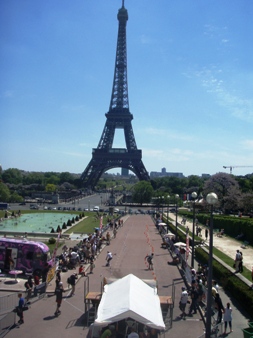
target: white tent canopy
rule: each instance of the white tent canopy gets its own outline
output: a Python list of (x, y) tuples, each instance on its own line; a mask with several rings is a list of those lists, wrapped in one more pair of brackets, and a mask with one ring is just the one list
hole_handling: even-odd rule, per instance
[(143, 281), (132, 274), (130, 274), (110, 284), (105, 285), (103, 294), (98, 308), (97, 317), (95, 321), (95, 325), (105, 326), (112, 323), (125, 319), (130, 318), (149, 327), (161, 330), (165, 329), (165, 325), (162, 316), (159, 297), (157, 294), (157, 289), (149, 286)]

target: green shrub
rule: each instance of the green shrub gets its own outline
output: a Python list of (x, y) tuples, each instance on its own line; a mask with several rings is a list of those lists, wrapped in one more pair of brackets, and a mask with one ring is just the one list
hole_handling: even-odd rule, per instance
[(48, 243), (51, 244), (55, 244), (56, 243), (56, 239), (52, 237), (50, 239), (49, 237)]
[[(249, 292), (249, 286), (242, 281), (233, 273), (213, 258), (213, 275), (220, 283), (225, 291), (229, 291), (231, 293), (232, 297), (236, 299), (245, 309), (249, 313), (252, 318), (253, 316), (253, 293)], [(202, 264), (208, 264), (208, 260), (209, 256), (207, 252), (206, 252), (201, 248), (195, 248), (195, 256), (198, 262)]]

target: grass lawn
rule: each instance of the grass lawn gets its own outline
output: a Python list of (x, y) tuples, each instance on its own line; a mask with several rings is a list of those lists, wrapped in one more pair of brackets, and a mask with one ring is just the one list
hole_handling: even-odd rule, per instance
[[(78, 224), (66, 230), (64, 233), (68, 233), (69, 234), (74, 232), (75, 233), (83, 233), (85, 234), (94, 233), (95, 228), (99, 228), (100, 226), (100, 218), (96, 218), (94, 213), (87, 213), (88, 218), (87, 216), (86, 218), (81, 220)], [(107, 221), (107, 217), (103, 217), (103, 225), (105, 225)]]

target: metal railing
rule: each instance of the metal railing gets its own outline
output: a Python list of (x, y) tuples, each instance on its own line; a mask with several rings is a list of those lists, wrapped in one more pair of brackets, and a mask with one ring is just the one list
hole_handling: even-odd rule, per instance
[(14, 313), (13, 311), (0, 317), (0, 336), (1, 338), (5, 336), (9, 331), (15, 325), (16, 321), (16, 313)]
[(2, 296), (0, 296), (0, 315), (5, 314), (11, 311), (17, 306), (18, 302), (18, 300), (17, 293), (12, 293)]

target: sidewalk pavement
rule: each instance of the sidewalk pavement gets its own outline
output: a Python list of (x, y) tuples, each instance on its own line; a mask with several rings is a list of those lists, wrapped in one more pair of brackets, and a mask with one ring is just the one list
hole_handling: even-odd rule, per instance
[[(101, 282), (103, 278), (120, 278), (130, 273), (134, 274), (138, 277), (144, 279), (155, 279), (158, 284), (158, 294), (162, 296), (172, 295), (172, 285), (175, 284), (175, 298), (173, 314), (172, 328), (165, 333), (165, 338), (176, 338), (180, 337), (189, 338), (196, 338), (202, 336), (204, 325), (201, 317), (198, 313), (192, 317), (182, 320), (178, 306), (182, 286), (184, 286), (184, 281), (180, 273), (180, 268), (176, 265), (172, 264), (172, 258), (168, 250), (161, 248), (162, 239), (149, 215), (134, 215), (124, 220), (124, 226), (119, 229), (116, 239), (113, 239), (109, 247), (104, 247), (95, 262), (95, 268), (93, 274), (89, 274), (89, 279), (90, 291), (101, 291)], [(25, 324), (18, 328), (14, 328), (7, 334), (7, 338), (15, 338), (18, 333), (22, 334), (27, 338), (31, 338), (40, 333), (39, 337), (47, 337), (54, 334), (62, 337), (77, 336), (86, 336), (88, 329), (86, 325), (84, 313), (84, 284), (81, 277), (76, 285), (76, 295), (70, 298), (68, 292), (65, 297), (62, 306), (62, 315), (56, 318), (53, 314), (55, 310), (55, 297), (46, 297), (39, 301), (32, 304), (32, 310), (25, 312)], [(242, 337), (242, 328), (246, 328), (248, 319), (246, 314), (240, 309), (240, 305), (235, 302), (226, 295), (221, 288), (220, 293), (224, 304), (230, 300), (233, 308), (233, 328), (234, 332), (229, 335), (231, 338), (236, 337)], [(146, 264), (144, 257), (152, 251), (154, 252), (154, 270), (148, 270)], [(105, 267), (106, 250), (108, 249), (113, 253), (113, 258), (111, 267)], [(66, 288), (67, 273), (63, 273), (64, 282), (64, 288)], [(52, 281), (52, 289), (54, 286), (54, 281)]]

